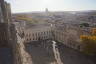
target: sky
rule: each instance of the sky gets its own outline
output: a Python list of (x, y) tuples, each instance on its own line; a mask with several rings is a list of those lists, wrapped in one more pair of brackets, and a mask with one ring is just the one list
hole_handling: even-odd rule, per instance
[(45, 11), (45, 10), (47, 7), (49, 11), (72, 11), (87, 10), (96, 10), (96, 0), (5, 0), (11, 4), (11, 9), (13, 13), (27, 12), (38, 11)]

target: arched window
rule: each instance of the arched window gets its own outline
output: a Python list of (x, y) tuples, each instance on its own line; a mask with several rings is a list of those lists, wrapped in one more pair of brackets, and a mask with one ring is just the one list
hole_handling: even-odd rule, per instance
[(31, 42), (31, 37), (30, 40)]
[(28, 42), (28, 37), (27, 40)]
[(33, 39), (34, 41), (34, 38)]
[(38, 33), (36, 33), (36, 37), (38, 37)]
[[(32, 39), (33, 37), (34, 38), (34, 32), (32, 35)], [(33, 39), (33, 40), (34, 40), (34, 39)]]

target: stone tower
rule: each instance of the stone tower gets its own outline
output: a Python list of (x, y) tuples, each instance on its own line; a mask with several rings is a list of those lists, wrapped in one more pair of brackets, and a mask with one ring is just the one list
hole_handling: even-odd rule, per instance
[[(17, 41), (15, 41), (16, 39), (16, 32), (15, 27), (12, 23), (11, 18), (11, 13), (10, 4), (4, 1), (5, 0), (0, 0), (0, 61), (1, 59), (0, 64), (13, 64), (13, 49), (14, 51), (13, 47), (15, 47), (14, 43)], [(9, 56), (10, 54), (10, 58)]]
[(9, 32), (11, 19), (11, 15), (10, 11), (11, 13), (10, 9), (10, 5), (6, 2), (4, 0), (0, 0), (0, 46), (5, 45), (7, 45), (9, 41), (9, 34), (10, 36)]
[(47, 13), (49, 12), (47, 7), (45, 10), (46, 14)]

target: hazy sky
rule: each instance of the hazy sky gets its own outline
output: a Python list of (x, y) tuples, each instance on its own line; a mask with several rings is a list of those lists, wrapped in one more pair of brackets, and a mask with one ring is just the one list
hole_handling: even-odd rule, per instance
[(14, 12), (18, 13), (16, 12), (24, 12), (39, 11), (44, 11), (46, 7), (47, 9), (48, 7), (49, 11), (70, 11), (85, 10), (96, 10), (96, 0), (6, 0), (11, 3), (12, 12), (16, 13)]

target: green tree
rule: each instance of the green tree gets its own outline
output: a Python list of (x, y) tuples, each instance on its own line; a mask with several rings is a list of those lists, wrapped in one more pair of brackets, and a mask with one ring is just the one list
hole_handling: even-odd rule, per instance
[(89, 55), (95, 55), (96, 53), (96, 36), (91, 36), (93, 35), (89, 36), (82, 35), (80, 38), (81, 38), (83, 45), (83, 52)]
[(89, 24), (87, 23), (84, 23), (80, 24), (80, 27), (89, 27)]

